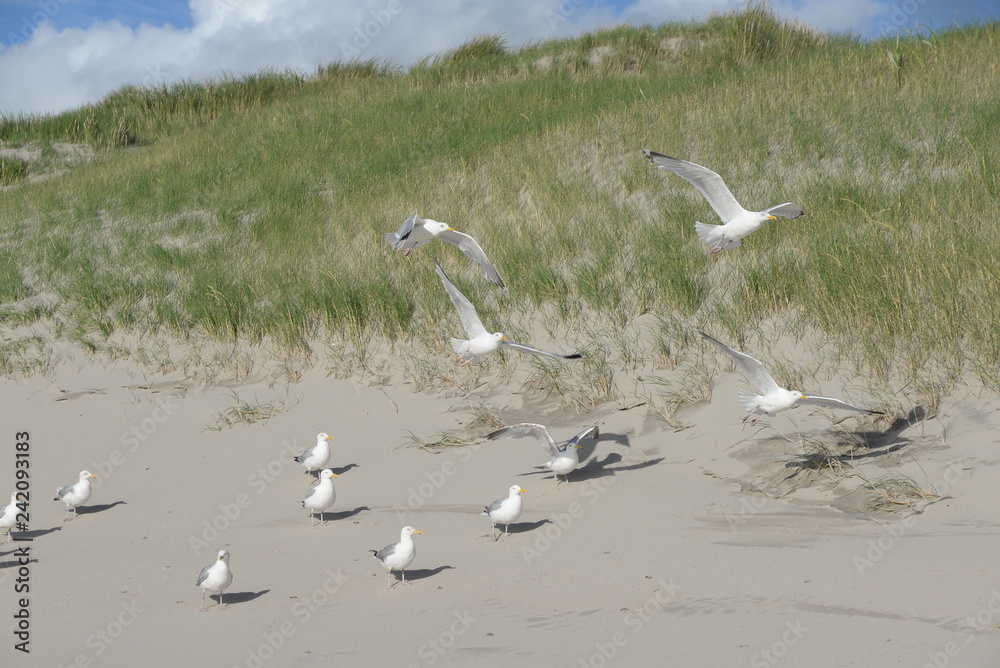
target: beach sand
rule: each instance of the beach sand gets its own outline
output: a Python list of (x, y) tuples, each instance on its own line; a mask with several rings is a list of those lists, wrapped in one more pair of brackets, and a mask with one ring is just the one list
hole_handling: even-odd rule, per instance
[[(995, 666), (1000, 654), (1000, 533), (995, 500), (1000, 483), (1000, 398), (974, 384), (959, 385), (932, 410), (903, 401), (910, 422), (891, 424), (848, 413), (795, 409), (742, 431), (736, 390), (747, 385), (739, 373), (719, 367), (711, 399), (679, 410), (677, 429), (637, 401), (610, 401), (581, 416), (525, 389), (526, 361), (509, 382), (485, 384), (466, 397), (451, 387), (418, 392), (408, 383), (332, 377), (321, 367), (307, 371), (298, 382), (278, 386), (260, 376), (197, 383), (180, 372), (153, 373), (135, 362), (86, 360), (61, 365), (53, 375), (0, 382), (4, 413), (0, 498), (13, 491), (16, 432), (30, 432), (30, 532), (14, 535), (33, 539), (0, 545), (1, 665), (430, 666), (639, 666)], [(506, 424), (527, 420), (544, 423), (563, 441), (592, 423), (600, 426), (600, 440), (585, 442), (583, 464), (564, 485), (534, 467), (547, 461), (541, 445), (528, 439), (483, 441), (488, 425), (473, 425), (475, 398)], [(300, 501), (309, 486), (293, 457), (323, 431), (331, 433), (337, 500), (324, 525), (312, 529)], [(369, 552), (395, 541), (407, 523), (422, 531), (406, 584), (387, 589), (385, 571)], [(199, 613), (198, 573), (222, 548), (230, 551), (234, 582), (224, 595), (227, 609)], [(523, 486), (525, 511), (508, 538), (493, 542), (483, 508), (514, 484)], [(883, 481), (907, 475), (924, 494), (890, 512), (873, 510), (865, 482)], [(92, 499), (67, 523), (53, 491), (75, 479), (83, 468), (98, 476)], [(234, 405), (234, 392), (245, 402), (284, 404), (284, 411), (256, 424), (218, 427), (218, 415)], [(837, 471), (803, 467), (808, 447), (866, 440)], [(447, 430), (471, 439), (472, 445), (428, 450), (415, 446), (408, 433), (427, 439)], [(20, 598), (28, 598), (30, 655), (15, 650)], [(15, 592), (26, 547), (28, 594)]]

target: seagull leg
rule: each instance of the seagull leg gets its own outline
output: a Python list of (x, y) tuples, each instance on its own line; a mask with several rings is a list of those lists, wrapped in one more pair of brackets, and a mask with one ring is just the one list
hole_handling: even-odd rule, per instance
[(203, 590), (201, 600), (200, 607), (199, 611), (202, 612), (206, 611), (206, 608), (204, 606), (205, 590)]
[(223, 592), (220, 591), (219, 596), (219, 610), (223, 612), (226, 608), (226, 607), (223, 602)]

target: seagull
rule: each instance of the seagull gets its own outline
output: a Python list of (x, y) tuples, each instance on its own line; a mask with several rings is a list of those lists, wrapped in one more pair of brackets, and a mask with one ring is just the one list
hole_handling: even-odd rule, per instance
[[(70, 484), (58, 489), (54, 500), (61, 500), (66, 504), (67, 514), (63, 521), (70, 521), (77, 517), (77, 507), (83, 504), (90, 498), (92, 491), (90, 479), (96, 479), (96, 476), (85, 470), (80, 472), (79, 481), (75, 483)], [(72, 517), (69, 516), (70, 509), (72, 509)]]
[(750, 422), (750, 426), (754, 426), (766, 415), (772, 417), (778, 412), (801, 405), (813, 405), (851, 410), (872, 414), (884, 414), (879, 411), (874, 411), (848, 403), (840, 399), (821, 396), (812, 396), (780, 387), (757, 359), (728, 347), (705, 333), (699, 330), (700, 335), (733, 357), (735, 361), (757, 391), (762, 393), (758, 395), (742, 389), (737, 392), (741, 401), (748, 414), (741, 419), (743, 423), (756, 413), (760, 413)]
[(579, 464), (579, 456), (577, 451), (580, 447), (579, 442), (585, 438), (598, 438), (599, 430), (597, 426), (590, 427), (576, 435), (561, 447), (557, 445), (544, 425), (530, 423), (522, 423), (501, 428), (487, 435), (487, 439), (494, 440), (504, 437), (515, 438), (530, 436), (539, 440), (551, 457), (550, 461), (545, 465), (534, 467), (540, 469), (550, 469), (555, 475), (557, 486), (562, 482), (558, 480), (558, 475), (563, 475), (568, 484), (568, 473), (574, 470)]
[(227, 550), (220, 550), (216, 561), (212, 564), (204, 567), (199, 574), (196, 585), (203, 589), (201, 601), (200, 611), (206, 611), (204, 600), (206, 593), (217, 593), (219, 597), (219, 609), (224, 611), (223, 592), (232, 583), (233, 575), (229, 567), (229, 559), (230, 555)]
[(495, 500), (488, 507), (484, 507), (484, 512), (480, 513), (490, 518), (492, 522), (491, 538), (496, 540), (500, 537), (495, 533), (497, 521), (505, 525), (504, 537), (508, 535), (509, 525), (520, 518), (523, 508), (523, 500), (521, 496), (525, 491), (518, 485), (511, 485), (508, 497)]
[(429, 219), (422, 219), (413, 214), (405, 220), (397, 232), (385, 234), (385, 239), (395, 250), (403, 252), (404, 256), (408, 256), (412, 250), (436, 238), (456, 246), (471, 260), (479, 264), (482, 269), (484, 277), (491, 281), (501, 288), (506, 286), (497, 271), (474, 238), (466, 234), (456, 231), (445, 223)]
[(16, 525), (16, 517), (18, 513), (17, 500), (17, 492), (11, 493), (10, 503), (4, 506), (0, 506), (0, 531), (7, 530), (7, 542), (12, 541), (11, 531)]
[(306, 469), (305, 473), (308, 475), (314, 470), (319, 470), (325, 467), (329, 462), (331, 454), (328, 441), (333, 438), (325, 433), (321, 433), (317, 435), (317, 443), (312, 447), (306, 449), (293, 459), (298, 462)]
[(331, 469), (327, 468), (322, 470), (319, 476), (319, 483), (314, 487), (310, 488), (302, 502), (302, 507), (310, 509), (311, 527), (315, 527), (315, 513), (320, 514), (321, 524), (326, 522), (323, 519), (323, 511), (331, 507), (335, 501), (336, 497), (336, 492), (334, 487), (333, 478), (339, 477)]
[(388, 582), (387, 588), (391, 588), (392, 584), (391, 572), (398, 569), (401, 573), (401, 580), (405, 585), (405, 568), (411, 564), (415, 557), (415, 544), (412, 537), (413, 534), (422, 534), (422, 532), (406, 525), (401, 531), (399, 542), (388, 545), (377, 551), (370, 550), (376, 559), (380, 561), (387, 570)]
[(581, 359), (581, 354), (564, 355), (541, 350), (527, 345), (508, 341), (502, 332), (489, 333), (485, 328), (475, 308), (450, 280), (436, 261), (435, 270), (442, 281), (450, 299), (458, 312), (464, 328), (469, 339), (465, 340), (454, 338), (449, 339), (457, 356), (456, 360), (462, 366), (478, 361), (482, 357), (496, 351), (501, 347), (510, 348), (531, 354), (540, 355), (563, 359)]
[(792, 219), (805, 215), (804, 209), (799, 205), (789, 202), (773, 206), (759, 212), (749, 211), (742, 207), (718, 174), (703, 166), (657, 153), (646, 149), (642, 149), (646, 156), (657, 168), (672, 172), (687, 180), (699, 190), (723, 222), (722, 226), (695, 222), (695, 230), (700, 239), (709, 246), (711, 254), (741, 246), (740, 240), (755, 231), (766, 221), (775, 220), (777, 215)]

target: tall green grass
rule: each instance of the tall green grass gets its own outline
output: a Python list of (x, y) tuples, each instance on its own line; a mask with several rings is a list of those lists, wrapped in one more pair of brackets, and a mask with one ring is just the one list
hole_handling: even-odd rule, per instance
[[(107, 150), (48, 181), (20, 185), (3, 192), (0, 297), (8, 305), (42, 293), (55, 301), (47, 317), (78, 338), (99, 339), (120, 331), (220, 340), (272, 341), (296, 351), (337, 336), (440, 340), (458, 321), (431, 267), (436, 257), (475, 303), (488, 327), (517, 327), (543, 306), (569, 324), (588, 316), (598, 329), (619, 329), (645, 312), (710, 328), (741, 342), (766, 319), (783, 318), (820, 330), (855, 364), (884, 373), (960, 372), (1000, 364), (998, 285), (1000, 254), (995, 235), (1000, 82), (981, 74), (995, 64), (996, 23), (901, 39), (907, 71), (900, 81), (885, 57), (886, 44), (816, 33), (777, 20), (762, 4), (700, 23), (615, 28), (515, 50), (492, 34), (404, 71), (378, 61), (331, 64), (310, 77), (287, 72), (153, 89), (122, 89), (98, 105), (53, 117), (2, 120), (0, 138), (10, 142), (91, 141)], [(753, 209), (792, 199), (807, 208), (806, 218), (769, 223), (738, 248), (711, 258), (692, 230), (694, 221), (719, 222), (707, 204), (688, 182), (650, 166), (638, 149), (649, 148), (706, 164), (725, 177), (739, 200)], [(510, 286), (499, 293), (453, 247), (432, 243), (406, 258), (392, 254), (381, 236), (413, 212), (445, 221), (477, 237)], [(26, 306), (0, 309), (8, 324), (23, 322)]]

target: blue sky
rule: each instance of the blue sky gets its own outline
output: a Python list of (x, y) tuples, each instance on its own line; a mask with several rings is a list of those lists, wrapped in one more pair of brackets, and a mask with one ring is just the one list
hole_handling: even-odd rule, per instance
[[(649, 23), (692, 19), (742, 6), (741, 0), (454, 0), (83, 0), (0, 0), (0, 114), (51, 113), (95, 101), (126, 83), (148, 85), (255, 71), (265, 67), (313, 71), (318, 64), (353, 57), (381, 57), (406, 66), (422, 56), (457, 46), (476, 34), (500, 32), (513, 44), (568, 35), (627, 21)], [(853, 33), (869, 39), (924, 25), (939, 30), (949, 26), (997, 18), (994, 2), (987, 0), (772, 0), (771, 7), (781, 16), (793, 18), (824, 31)]]

